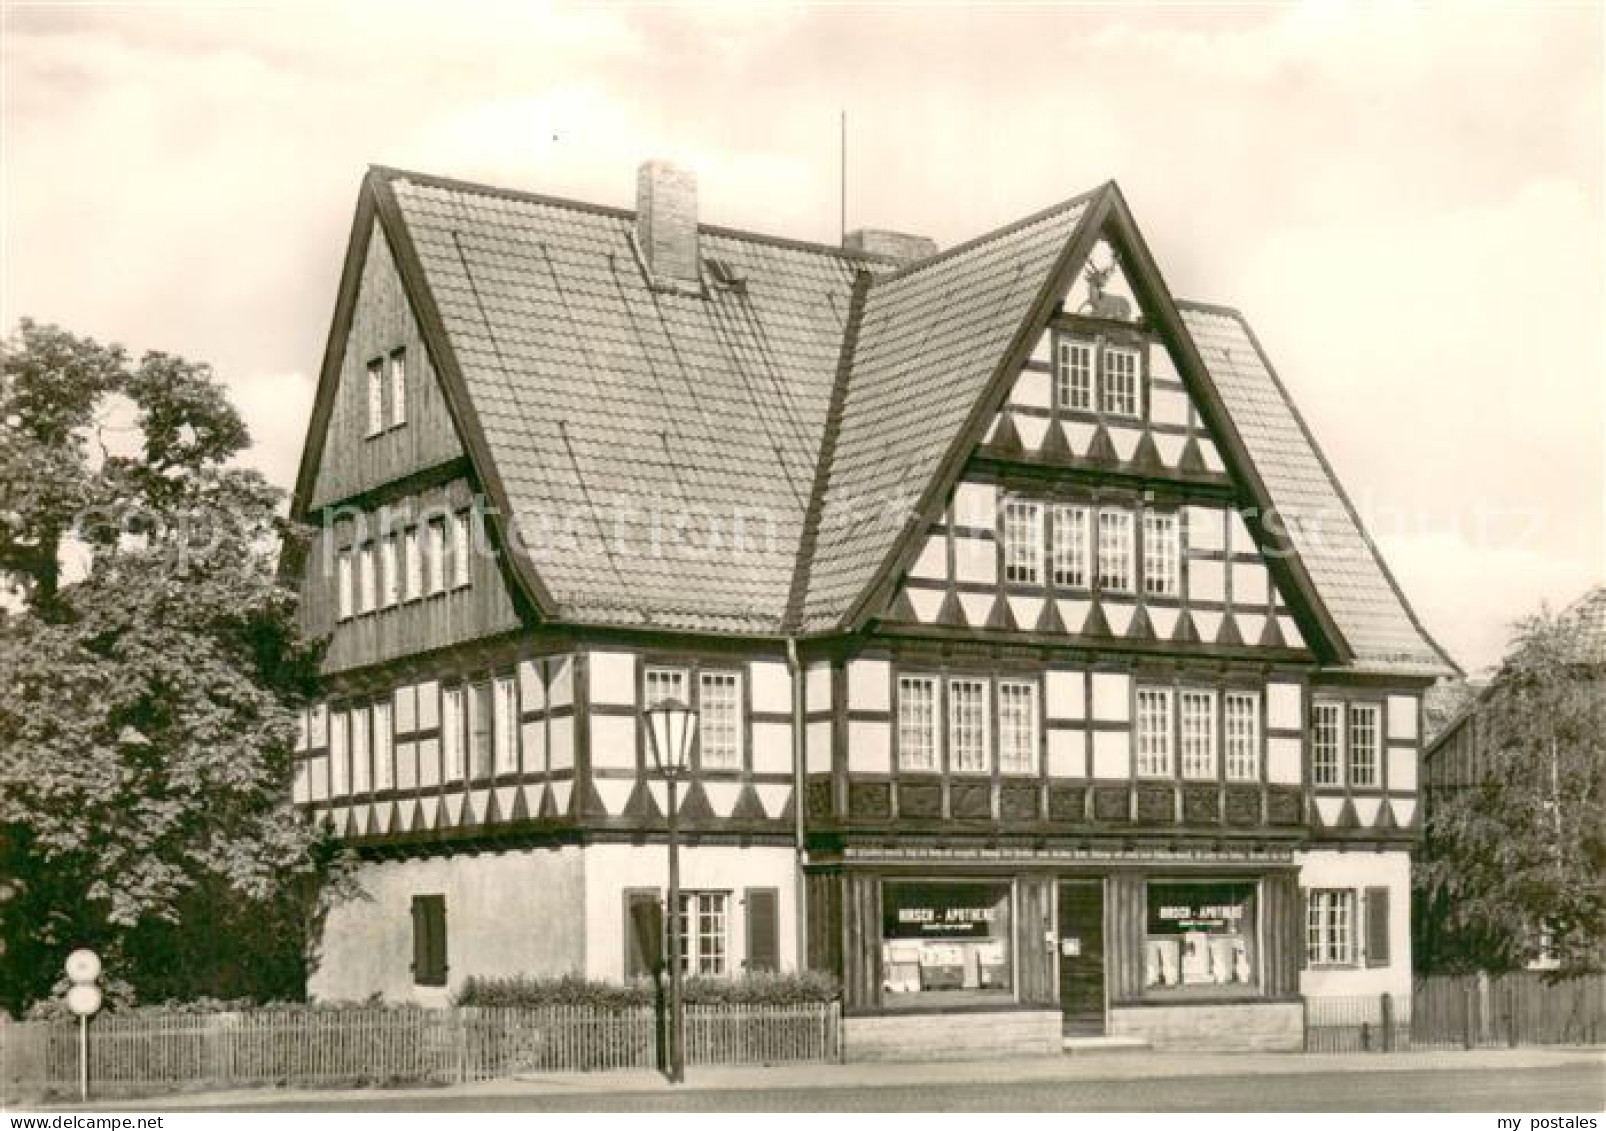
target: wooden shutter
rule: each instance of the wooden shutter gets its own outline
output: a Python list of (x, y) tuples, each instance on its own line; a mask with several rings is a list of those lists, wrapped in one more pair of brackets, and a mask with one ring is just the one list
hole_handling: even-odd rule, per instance
[(664, 968), (664, 943), (662, 907), (658, 888), (626, 889), (623, 893), (624, 935), (625, 947), (624, 972), (626, 979), (655, 975)]
[(1389, 889), (1385, 887), (1370, 887), (1365, 890), (1364, 900), (1366, 965), (1370, 967), (1385, 966), (1390, 963), (1389, 928)]
[(415, 985), (442, 986), (446, 984), (447, 968), (447, 946), (444, 896), (439, 894), (414, 896), (412, 903), (413, 935), (413, 972)]
[(746, 967), (749, 972), (773, 972), (779, 970), (778, 890), (773, 888), (748, 888), (745, 895), (747, 944), (746, 951)]

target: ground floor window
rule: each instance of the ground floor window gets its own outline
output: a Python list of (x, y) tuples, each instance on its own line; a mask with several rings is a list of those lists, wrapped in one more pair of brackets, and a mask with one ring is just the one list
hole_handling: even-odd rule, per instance
[(1205, 996), (1215, 993), (1238, 994), (1258, 984), (1256, 953), (1256, 885), (1250, 882), (1152, 881), (1147, 886), (1147, 925), (1145, 951), (1145, 984), (1147, 993), (1162, 996), (1170, 994)]
[(1307, 936), (1306, 945), (1307, 965), (1353, 965), (1356, 954), (1356, 892), (1348, 889), (1313, 889), (1307, 895)]
[(882, 960), (885, 1005), (949, 1007), (972, 1000), (985, 1002), (1010, 997), (1013, 990), (1010, 932), (1011, 889), (1009, 883), (961, 882), (887, 881), (882, 884)]
[(682, 970), (688, 974), (723, 975), (728, 971), (727, 933), (729, 894), (724, 892), (680, 892), (680, 906), (677, 921), (680, 938)]

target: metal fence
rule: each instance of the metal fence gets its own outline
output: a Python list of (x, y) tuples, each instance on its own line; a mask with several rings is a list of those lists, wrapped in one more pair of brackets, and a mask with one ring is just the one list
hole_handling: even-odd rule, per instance
[[(483, 1079), (534, 1071), (583, 1071), (620, 1068), (655, 1068), (660, 1062), (660, 1026), (653, 1008), (553, 1007), (537, 1008), (388, 1008), (319, 1010), (295, 1009), (202, 1014), (146, 1012), (100, 1015), (90, 1023), (88, 1067), (91, 1090), (106, 1094), (192, 1087), (386, 1085)], [(839, 1060), (842, 1030), (838, 1003), (787, 1005), (690, 1005), (686, 1013), (686, 1059), (689, 1064), (763, 1064)], [(76, 1020), (7, 1023), (0, 1014), (0, 1098), (76, 1091), (80, 1061)]]
[(1531, 1045), (1596, 1044), (1606, 1040), (1606, 976), (1594, 975), (1549, 982), (1537, 971), (1503, 975), (1433, 976), (1417, 979), (1409, 999), (1387, 995), (1307, 998), (1305, 1005), (1305, 1048), (1314, 1052), (1376, 1052)]

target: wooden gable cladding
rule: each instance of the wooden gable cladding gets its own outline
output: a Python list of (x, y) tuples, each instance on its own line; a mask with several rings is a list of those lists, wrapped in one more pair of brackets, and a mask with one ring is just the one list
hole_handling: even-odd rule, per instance
[[(311, 440), (318, 448), (317, 473), (308, 502), (310, 510), (346, 500), (412, 474), (463, 457), (465, 452), (440, 387), (435, 367), (408, 298), (388, 241), (375, 219), (368, 229), (365, 256), (345, 338), (340, 347), (338, 381), (323, 434)], [(405, 365), (405, 420), (370, 436), (368, 420), (368, 365), (377, 360), (385, 366), (384, 380), (389, 381), (388, 365), (398, 350)]]

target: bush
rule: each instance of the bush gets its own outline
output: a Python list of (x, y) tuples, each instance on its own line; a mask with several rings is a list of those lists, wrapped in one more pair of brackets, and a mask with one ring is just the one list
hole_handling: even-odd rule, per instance
[[(592, 981), (572, 974), (556, 978), (518, 976), (497, 978), (469, 977), (456, 996), (455, 1003), (465, 1006), (511, 1008), (536, 1008), (550, 1006), (585, 1006), (606, 1009), (623, 1009), (654, 1005), (657, 991), (651, 979), (641, 978), (623, 983)], [(823, 1003), (837, 999), (840, 991), (837, 981), (827, 973), (809, 972), (798, 974), (750, 974), (732, 978), (689, 977), (682, 988), (686, 1004), (751, 1004), (784, 1005)]]

